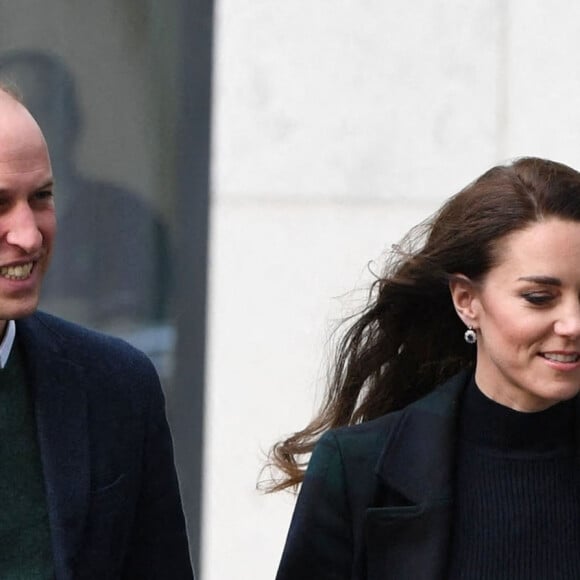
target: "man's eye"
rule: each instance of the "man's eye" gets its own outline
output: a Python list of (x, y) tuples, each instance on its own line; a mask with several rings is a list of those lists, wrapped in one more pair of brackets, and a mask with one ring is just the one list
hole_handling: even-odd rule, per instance
[(527, 293), (523, 294), (523, 298), (530, 303), (536, 305), (542, 305), (547, 303), (552, 300), (552, 296), (550, 294), (538, 293)]
[(37, 200), (48, 200), (53, 198), (53, 194), (52, 190), (42, 190), (40, 191), (39, 191), (34, 194), (34, 198)]

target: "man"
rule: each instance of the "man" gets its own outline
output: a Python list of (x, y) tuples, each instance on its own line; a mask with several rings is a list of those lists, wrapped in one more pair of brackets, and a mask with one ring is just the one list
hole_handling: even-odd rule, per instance
[(0, 87), (0, 368), (0, 505), (0, 578), (35, 578), (65, 580), (91, 579), (100, 580), (192, 579), (184, 521), (173, 462), (172, 446), (163, 406), (163, 398), (157, 375), (146, 357), (125, 343), (36, 311), (41, 283), (50, 259), (56, 227), (50, 158), (42, 132), (26, 108), (7, 89)]

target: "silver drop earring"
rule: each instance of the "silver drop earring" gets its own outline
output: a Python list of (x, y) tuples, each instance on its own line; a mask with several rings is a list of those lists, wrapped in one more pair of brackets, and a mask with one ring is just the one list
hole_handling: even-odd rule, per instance
[(477, 336), (475, 330), (471, 327), (470, 327), (465, 331), (464, 336), (464, 338), (467, 344), (475, 344), (477, 340)]

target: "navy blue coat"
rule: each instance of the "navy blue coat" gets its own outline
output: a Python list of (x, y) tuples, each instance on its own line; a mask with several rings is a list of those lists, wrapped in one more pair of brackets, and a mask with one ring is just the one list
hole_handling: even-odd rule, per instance
[(141, 353), (122, 341), (96, 333), (45, 314), (38, 313), (17, 322), (17, 338), (24, 354), (28, 379), (32, 390), (45, 486), (55, 570), (57, 580), (148, 580), (189, 580), (193, 578), (183, 515), (173, 460), (172, 442), (165, 416), (163, 396), (157, 375), (150, 361)]
[(456, 424), (460, 395), (470, 379), (469, 373), (463, 371), (425, 397), (402, 410), (359, 425), (330, 431), (323, 436), (314, 450), (297, 503), (276, 580), (445, 580), (452, 513), (453, 460), (456, 436)]

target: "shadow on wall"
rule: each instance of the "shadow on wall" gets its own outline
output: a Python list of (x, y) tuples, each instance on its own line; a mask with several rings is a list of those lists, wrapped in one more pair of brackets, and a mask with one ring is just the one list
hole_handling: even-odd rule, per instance
[[(167, 230), (159, 215), (143, 196), (116, 184), (83, 176), (76, 167), (75, 150), (82, 125), (82, 115), (76, 93), (75, 80), (63, 61), (55, 55), (33, 50), (20, 50), (0, 54), (0, 80), (14, 84), (42, 128), (49, 146), (55, 179), (55, 197), (57, 206), (58, 232), (53, 260), (44, 283), (41, 308), (82, 324), (123, 336), (150, 354), (158, 366), (163, 367), (164, 354), (172, 350), (174, 337), (167, 323), (168, 296), (171, 282), (170, 253)], [(160, 368), (161, 374), (168, 374), (169, 370)]]

